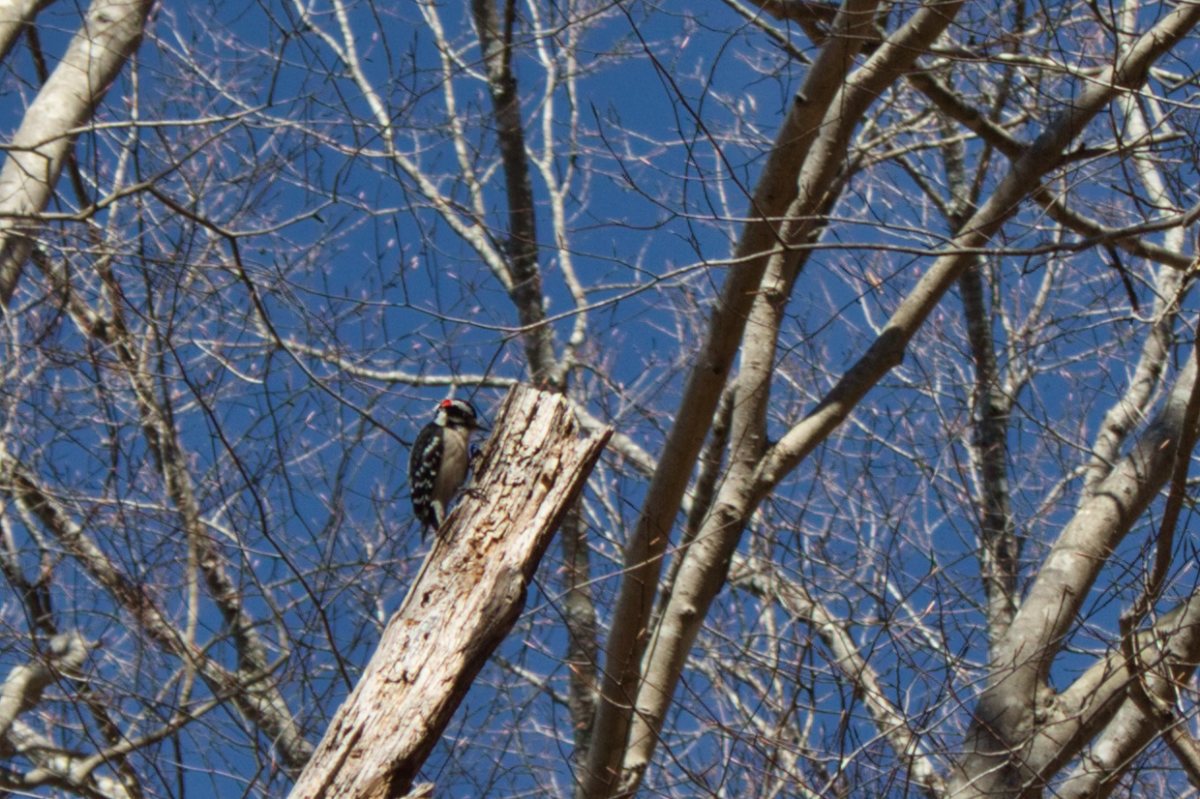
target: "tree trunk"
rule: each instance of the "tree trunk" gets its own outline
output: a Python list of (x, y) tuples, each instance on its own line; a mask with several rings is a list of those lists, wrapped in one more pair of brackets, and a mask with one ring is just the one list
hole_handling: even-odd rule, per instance
[(523, 607), (526, 589), (547, 546), (568, 508), (580, 493), (611, 432), (608, 428), (581, 440), (567, 401), (559, 395), (518, 387), (510, 393), (496, 421), (495, 431), (478, 462), (472, 495), (450, 515), (405, 600), (390, 621), (357, 687), (340, 708), (317, 750), (290, 793), (292, 799), (393, 797), (403, 795), (480, 669), (514, 623)]

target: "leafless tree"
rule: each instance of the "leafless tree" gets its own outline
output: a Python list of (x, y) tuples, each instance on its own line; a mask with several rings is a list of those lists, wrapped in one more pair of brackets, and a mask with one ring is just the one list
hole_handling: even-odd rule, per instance
[(525, 381), (566, 396), (584, 429), (616, 428), (609, 449), (542, 566), (524, 616), (477, 681), (420, 775), (447, 796), (1089, 796), (1195, 790), (1200, 601), (1189, 474), (1200, 415), (1192, 283), (1198, 202), (1196, 3), (716, 0), (697, 5), (571, 0), (268, 1), (253, 5), (97, 0), (86, 8), (45, 1), (0, 4), (0, 55), (8, 117), (0, 176), (0, 346), (0, 569), (10, 590), (0, 604), (0, 788), (14, 793), (116, 797), (284, 794), (360, 674), (423, 555), (403, 479), (406, 449), (435, 400), (454, 392), (490, 410), (506, 388)]

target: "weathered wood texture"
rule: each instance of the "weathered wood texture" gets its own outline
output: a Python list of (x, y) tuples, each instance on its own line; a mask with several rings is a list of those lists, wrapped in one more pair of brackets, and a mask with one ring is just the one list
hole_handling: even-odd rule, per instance
[(609, 429), (582, 439), (567, 402), (557, 395), (518, 386), (511, 391), (493, 425), (494, 431), (477, 464), (473, 490), (449, 516), (405, 600), (387, 626), (377, 650), (353, 692), (338, 711), (313, 756), (290, 793), (291, 799), (378, 799), (403, 796), (481, 667), (515, 622), (524, 604), (527, 585), (565, 512), (582, 489), (609, 436)]

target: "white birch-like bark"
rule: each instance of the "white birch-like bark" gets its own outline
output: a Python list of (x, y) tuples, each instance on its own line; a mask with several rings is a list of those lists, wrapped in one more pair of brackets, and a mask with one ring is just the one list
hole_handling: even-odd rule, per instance
[[(1125, 392), (1107, 412), (1096, 436), (1091, 459), (1086, 466), (1084, 497), (1089, 496), (1096, 484), (1108, 474), (1131, 430), (1142, 421), (1160, 385), (1170, 352), (1172, 333), (1188, 281), (1181, 270), (1161, 267), (1156, 275), (1154, 302), (1149, 312), (1151, 324)], [(1135, 151), (1133, 157), (1136, 173), (1146, 190), (1150, 203), (1157, 207), (1169, 207), (1171, 196), (1158, 165), (1141, 151)], [(1120, 103), (1129, 136), (1133, 141), (1148, 136), (1150, 129), (1137, 98), (1126, 95)], [(1182, 253), (1184, 249), (1185, 227), (1170, 229), (1164, 236), (1164, 246), (1169, 250)]]
[[(725, 580), (732, 555), (749, 516), (765, 494), (755, 492), (755, 473), (765, 447), (765, 417), (783, 307), (790, 295), (795, 277), (795, 252), (773, 256), (752, 305), (750, 326), (743, 343), (731, 437), (730, 468), (695, 541), (683, 552), (681, 566), (646, 655), (622, 769), (620, 795), (629, 795), (640, 784), (689, 652), (713, 599)], [(932, 2), (880, 46), (860, 70), (851, 75), (835, 97), (798, 177), (799, 194), (791, 204), (782, 235), (789, 242), (801, 241), (811, 228), (808, 220), (827, 199), (851, 137), (862, 116), (888, 84), (892, 84), (943, 31), (959, 6)]]
[[(148, 0), (95, 0), (85, 15), (83, 26), (75, 35), (64, 56), (25, 113), (20, 126), (8, 146), (7, 157), (0, 171), (0, 302), (8, 304), (36, 239), (37, 216), (47, 205), (78, 129), (87, 124), (94, 110), (127, 61), (141, 37), (144, 21), (152, 3)], [(22, 25), (36, 9), (35, 5), (19, 17)]]
[(34, 22), (38, 13), (54, 0), (3, 0), (0, 4), (0, 61), (4, 60), (9, 53), (24, 28)]
[[(988, 236), (1029, 196), (1040, 188), (1042, 176), (1056, 167), (1067, 147), (1093, 117), (1123, 91), (1138, 85), (1155, 59), (1182, 37), (1196, 22), (1196, 8), (1181, 8), (1140, 37), (1121, 61), (1084, 89), (1073, 105), (1046, 127), (1042, 134), (1012, 166), (991, 197), (964, 225), (962, 231), (893, 314), (882, 334), (818, 407), (764, 456), (751, 485), (729, 480), (710, 518), (712, 525), (697, 538), (704, 544), (691, 547), (661, 625), (672, 632), (667, 640), (657, 636), (654, 650), (645, 667), (645, 693), (638, 697), (638, 723), (646, 725), (646, 732), (631, 737), (623, 793), (636, 786), (654, 745), (654, 735), (690, 647), (704, 618), (708, 604), (724, 577), (730, 555), (746, 519), (760, 500), (845, 418), (871, 387), (899, 360), (908, 341), (959, 275), (975, 258), (970, 251), (984, 245)], [(998, 644), (997, 651), (1010, 662), (1003, 665), (1027, 673), (1038, 661), (1028, 646), (1014, 647), (1011, 633)], [(1057, 613), (1048, 608), (1044, 611), (1060, 619), (1051, 629), (1072, 618), (1072, 611), (1062, 612), (1064, 604), (1073, 609), (1086, 593), (1086, 583), (1072, 593), (1076, 604), (1067, 603), (1061, 591), (1055, 593)], [(1035, 700), (1034, 679), (1027, 679), (1017, 701), (1031, 713)], [(1091, 552), (1096, 564), (1102, 563), (1099, 553)], [(1026, 614), (1027, 602), (1017, 620)]]
[(1044, 562), (992, 664), (989, 684), (978, 701), (976, 720), (968, 734), (966, 752), (955, 768), (950, 796), (1010, 795), (1038, 776), (1026, 751), (1036, 743), (1035, 715), (1040, 697), (1049, 690), (1046, 682), (1051, 662), (1060, 649), (1066, 632), (1110, 553), (1165, 484), (1173, 467), (1176, 445), (1183, 434), (1182, 423), (1196, 377), (1196, 362), (1189, 358), (1160, 414), (1141, 436), (1132, 451), (1119, 462), (1082, 505), (1063, 530)]
[(935, 261), (885, 324), (884, 331), (810, 414), (786, 434), (765, 456), (757, 474), (758, 490), (766, 492), (811, 452), (845, 417), (886, 371), (900, 361), (908, 342), (964, 268), (975, 258), (973, 250), (986, 245), (988, 237), (1013, 213), (1022, 200), (1040, 188), (1042, 177), (1059, 163), (1067, 146), (1080, 134), (1088, 122), (1121, 93), (1137, 86), (1153, 63), (1192, 28), (1200, 15), (1200, 7), (1187, 6), (1176, 9), (1140, 38), (1128, 56), (1085, 87), (1072, 105), (1050, 123), (1011, 168), (986, 203), (964, 225), (964, 229)]
[(1200, 593), (1195, 593), (1136, 636), (1136, 667), (1117, 649), (1098, 661), (1057, 697), (1050, 715), (1022, 751), (1033, 783), (1039, 784), (1078, 757), (1065, 781), (1055, 787), (1055, 796), (1109, 796), (1136, 756), (1169, 726), (1184, 724), (1180, 719), (1166, 719), (1147, 713), (1132, 696), (1134, 690), (1145, 690), (1157, 703), (1170, 708), (1176, 701), (1178, 689), (1200, 656)]
[(89, 645), (79, 633), (62, 633), (51, 638), (44, 653), (34, 657), (29, 662), (14, 667), (0, 685), (0, 736), (6, 735), (18, 715), (34, 707), (40, 702), (43, 692), (59, 674), (70, 674), (82, 665), (87, 655)]
[(588, 760), (579, 784), (578, 797), (594, 799), (610, 796), (621, 774), (633, 704), (638, 690), (641, 658), (648, 639), (647, 627), (671, 530), (733, 362), (752, 302), (769, 258), (781, 245), (779, 224), (796, 196), (797, 182), (807, 154), (816, 141), (820, 125), (864, 39), (861, 35), (871, 27), (878, 4), (869, 0), (853, 0), (845, 5), (833, 26), (836, 33), (817, 57), (779, 132), (754, 195), (747, 224), (735, 250), (734, 263), (714, 307), (707, 337), (697, 353), (673, 422), (636, 526), (628, 539), (623, 556), (625, 568), (606, 645), (601, 692)]

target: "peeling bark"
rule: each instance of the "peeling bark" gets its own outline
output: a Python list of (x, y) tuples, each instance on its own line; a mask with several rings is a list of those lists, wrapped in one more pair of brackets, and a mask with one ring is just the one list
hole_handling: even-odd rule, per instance
[(384, 799), (408, 792), (425, 759), (484, 663), (512, 626), (524, 605), (525, 592), (549, 541), (581, 491), (608, 438), (606, 430), (581, 440), (567, 402), (557, 395), (517, 387), (508, 398), (478, 464), (474, 484), (475, 499), (462, 502), (450, 515), (401, 607), (391, 618), (377, 649), (355, 689), (338, 710), (314, 756), (288, 795), (294, 799), (323, 799), (329, 797)]

